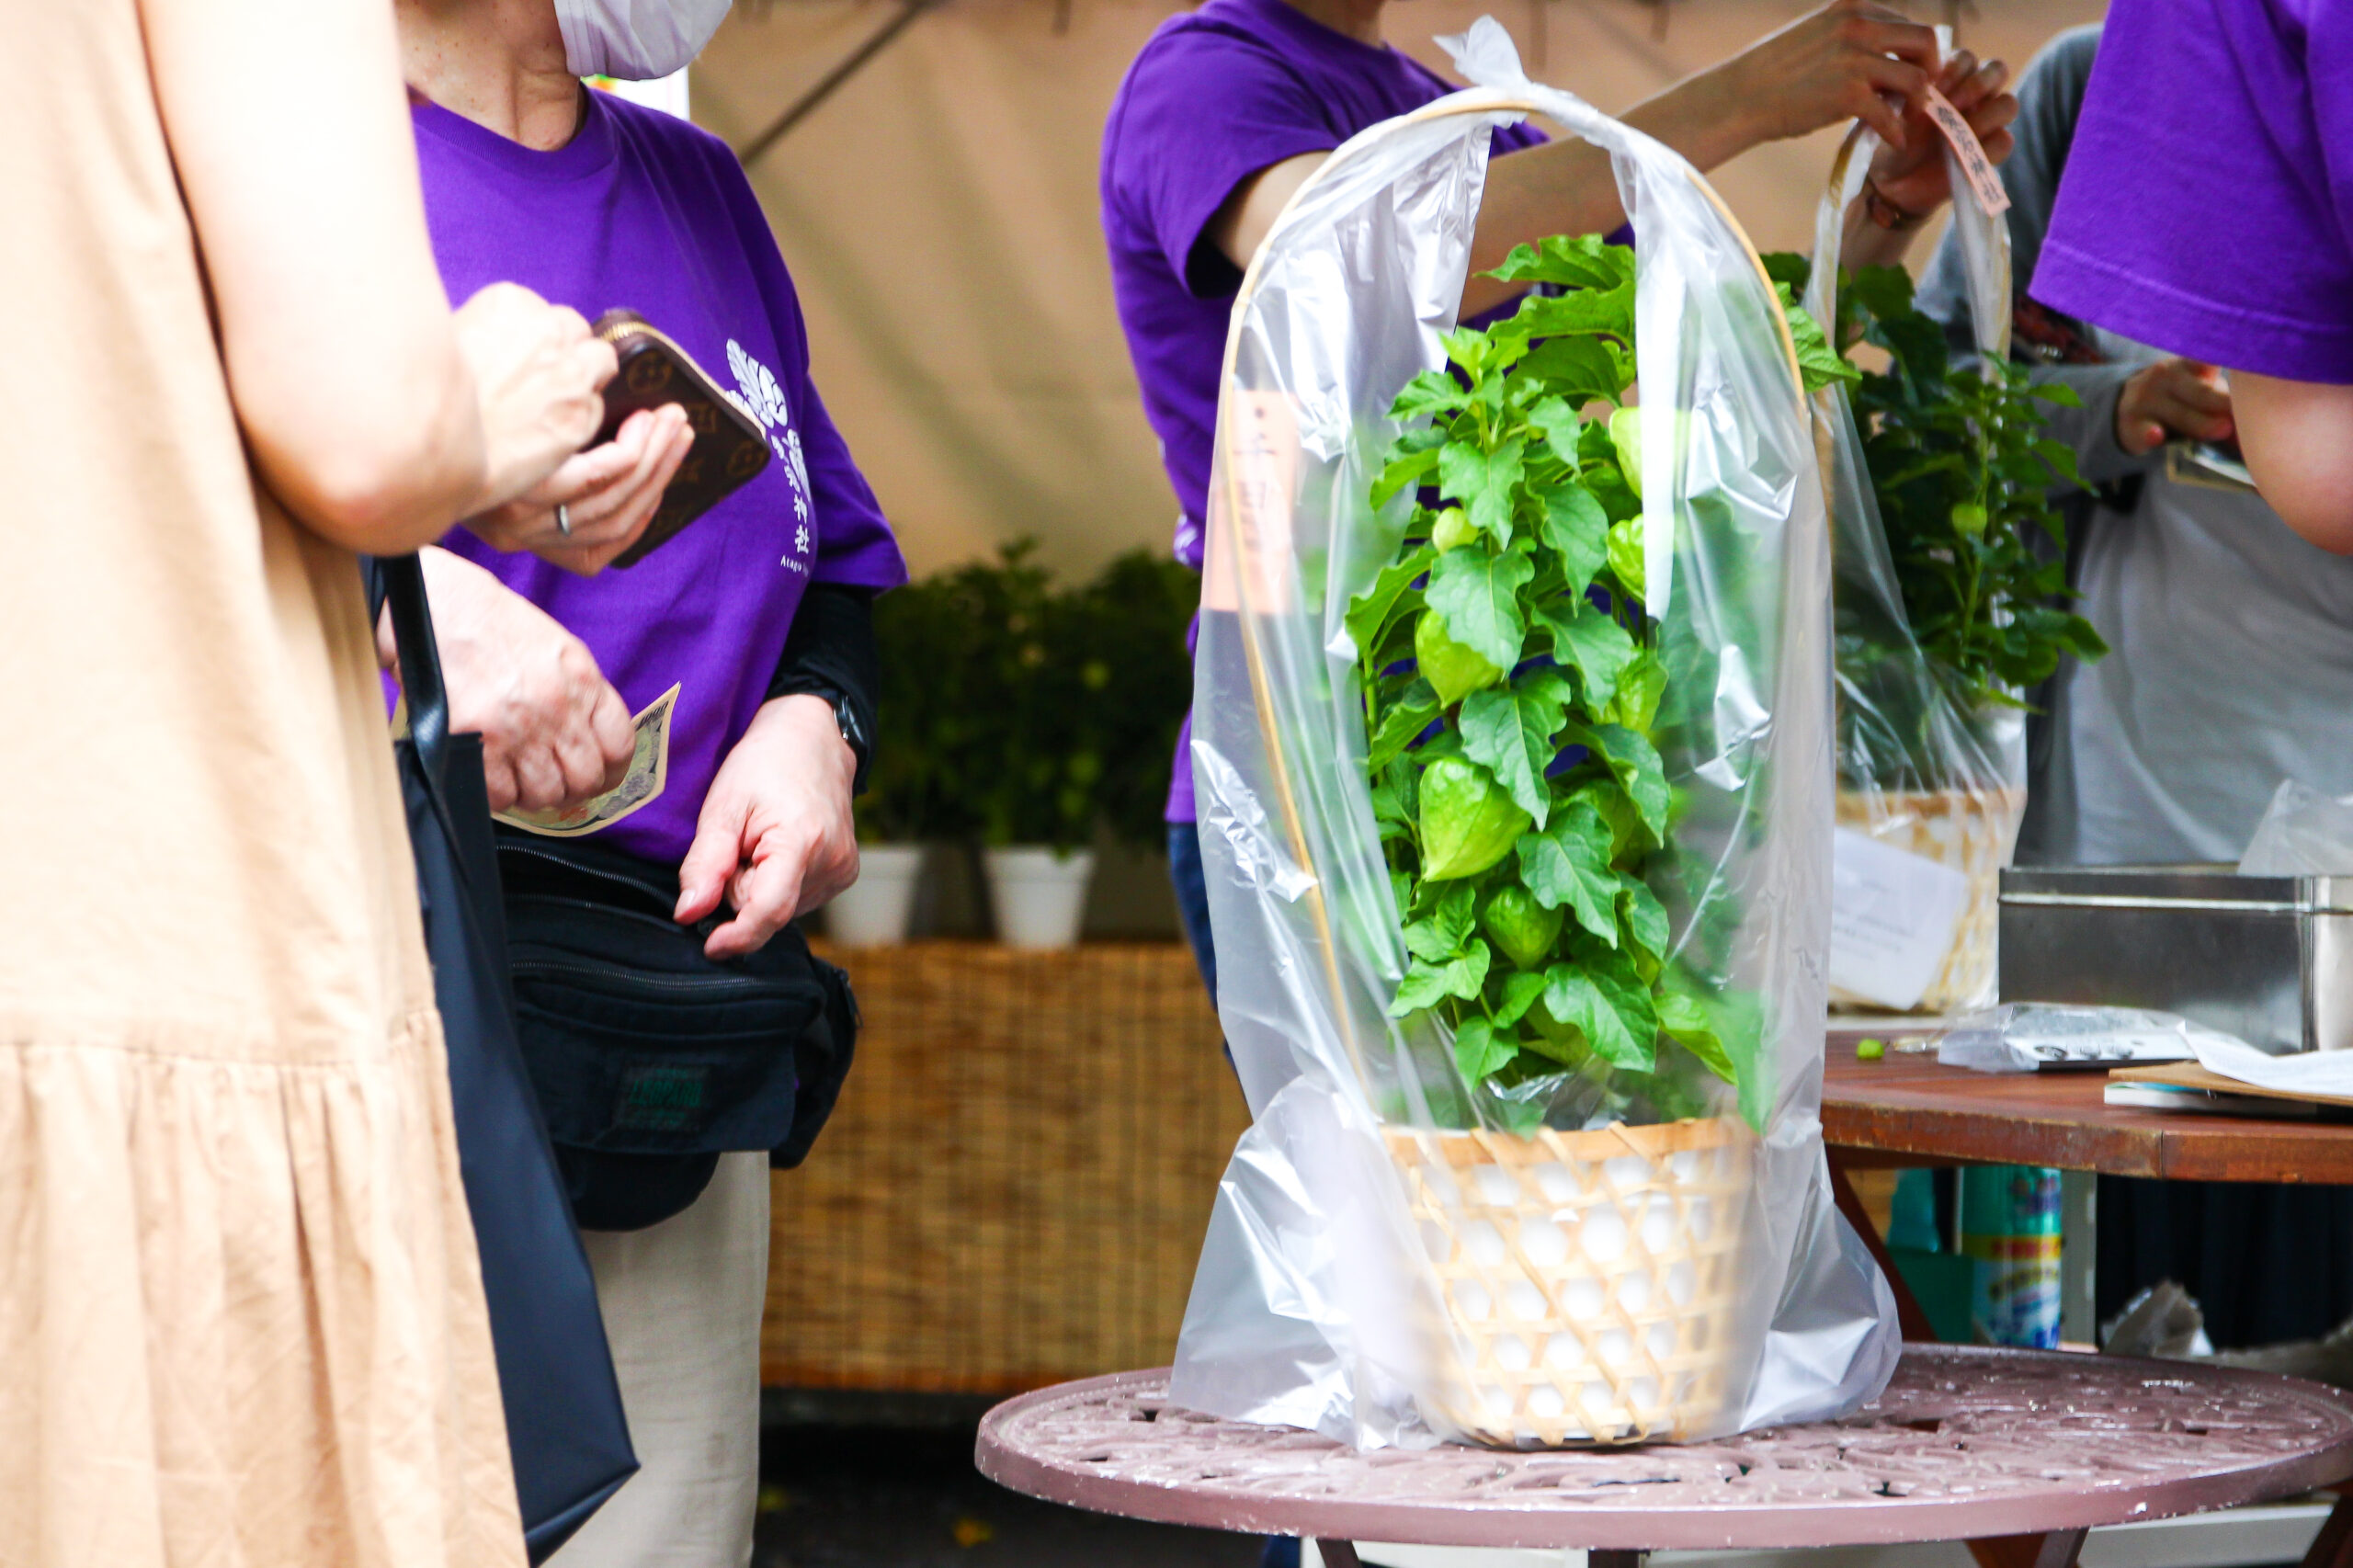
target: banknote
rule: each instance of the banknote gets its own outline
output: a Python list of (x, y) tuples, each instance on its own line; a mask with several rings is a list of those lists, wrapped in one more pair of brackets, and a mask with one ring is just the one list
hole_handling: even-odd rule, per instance
[(637, 812), (661, 795), (665, 785), (673, 710), (681, 687), (675, 684), (633, 719), (634, 747), (626, 776), (611, 789), (577, 804), (552, 810), (512, 810), (494, 812), (497, 821), (540, 835), (563, 837), (578, 836), (600, 831)]

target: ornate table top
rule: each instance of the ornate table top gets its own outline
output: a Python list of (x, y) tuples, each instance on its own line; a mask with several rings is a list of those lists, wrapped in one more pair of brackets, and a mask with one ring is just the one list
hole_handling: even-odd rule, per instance
[(1052, 1387), (1002, 1403), (984, 1419), (977, 1446), (981, 1471), (1008, 1488), (1091, 1510), (1230, 1530), (1443, 1545), (1640, 1549), (1815, 1546), (1983, 1538), (2159, 1518), (2291, 1494), (2353, 1477), (2353, 1397), (2316, 1384), (2216, 1368), (2066, 1354), (1910, 1345), (1887, 1392), (1849, 1418), (1682, 1446), (1524, 1453), (1458, 1447), (1360, 1453), (1310, 1432), (1212, 1418), (1168, 1405), (1165, 1370), (1126, 1373)]

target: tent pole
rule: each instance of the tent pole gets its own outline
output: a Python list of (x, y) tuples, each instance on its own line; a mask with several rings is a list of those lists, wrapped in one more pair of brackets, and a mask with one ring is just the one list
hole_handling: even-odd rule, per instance
[(807, 91), (764, 131), (737, 151), (738, 159), (747, 168), (873, 60), (926, 11), (939, 4), (941, 0), (901, 0), (901, 10), (838, 65)]

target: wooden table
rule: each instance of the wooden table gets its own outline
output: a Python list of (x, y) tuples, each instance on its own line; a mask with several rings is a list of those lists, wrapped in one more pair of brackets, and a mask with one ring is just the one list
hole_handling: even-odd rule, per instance
[(1833, 1027), (1821, 1114), (1825, 1142), (1847, 1169), (1983, 1164), (2039, 1165), (2118, 1176), (2187, 1180), (2353, 1185), (2353, 1122), (2268, 1119), (2109, 1107), (2102, 1102), (2107, 1075), (2100, 1072), (1997, 1074), (1939, 1065), (1930, 1054), (1891, 1054), (1879, 1062), (1858, 1062), (1853, 1054), (1856, 1029)]
[(2087, 1529), (2278, 1498), (2353, 1477), (2353, 1395), (2314, 1384), (2256, 1373), (2053, 1353), (1909, 1346), (1886, 1392), (1845, 1418), (1682, 1445), (1517, 1452), (1455, 1446), (1363, 1453), (1309, 1431), (1209, 1417), (1168, 1403), (1166, 1371), (1125, 1373), (1049, 1388), (999, 1405), (982, 1424), (975, 1452), (981, 1472), (1015, 1491), (1099, 1512), (1230, 1530), (1313, 1537), (1329, 1568), (1357, 1568), (1356, 1540), (1459, 1546), (1587, 1549), (1592, 1568), (1636, 1568), (1647, 1550), (1837, 1546), (1984, 1538), (2031, 1545), (2035, 1568), (2072, 1568)]
[[(1853, 1047), (1863, 1037), (1893, 1042), (1922, 1026), (1832, 1019), (1821, 1115), (1837, 1205), (1873, 1252), (1892, 1285), (1907, 1342), (1936, 1337), (1846, 1174), (1848, 1170), (1983, 1164), (2035, 1165), (2113, 1176), (2211, 1181), (2353, 1184), (2353, 1124), (2259, 1119), (2107, 1106), (2105, 1073), (1987, 1074), (1938, 1064), (1932, 1054), (1893, 1051), (1877, 1062), (1858, 1062)], [(2346, 1493), (2305, 1560), (2307, 1568), (2337, 1563), (2353, 1555), (2353, 1492)], [(2037, 1543), (1972, 1541), (1981, 1568), (2025, 1568), (2043, 1552)]]

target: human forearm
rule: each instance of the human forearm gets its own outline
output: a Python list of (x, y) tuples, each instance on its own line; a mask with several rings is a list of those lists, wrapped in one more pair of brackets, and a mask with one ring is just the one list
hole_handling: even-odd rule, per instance
[(2241, 449), (2265, 499), (2293, 529), (2312, 543), (2337, 553), (2353, 554), (2353, 387), (2283, 380), (2233, 370), (2230, 382)]

